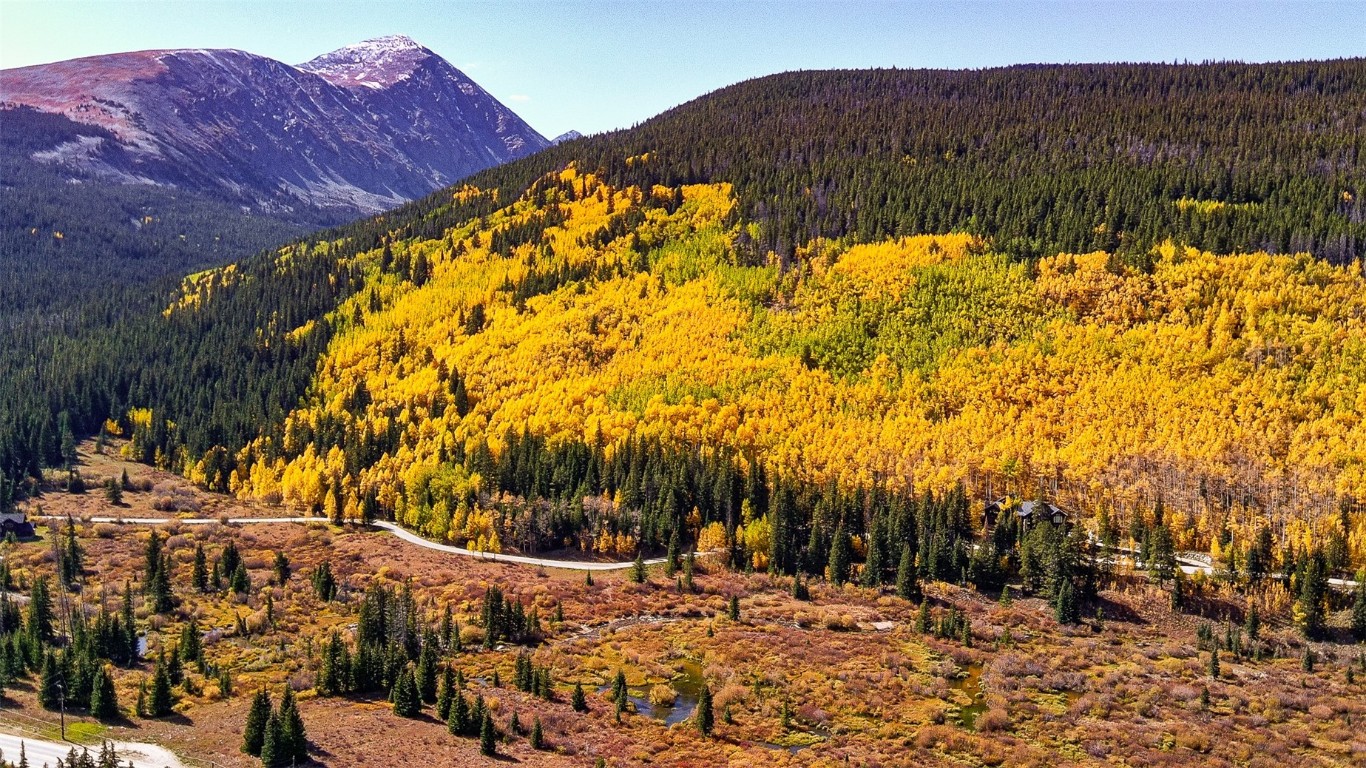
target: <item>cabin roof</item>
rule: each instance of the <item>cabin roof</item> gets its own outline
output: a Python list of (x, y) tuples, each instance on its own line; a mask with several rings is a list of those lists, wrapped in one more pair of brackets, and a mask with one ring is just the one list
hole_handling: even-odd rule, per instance
[[(1022, 518), (1032, 517), (1039, 503), (1031, 500), (1014, 503), (1013, 508), (1016, 516)], [(1007, 507), (1007, 499), (1003, 497), (988, 504), (986, 510), (998, 513)], [(1043, 502), (1049, 516), (1058, 515), (1067, 516), (1067, 512), (1061, 508), (1049, 502)]]

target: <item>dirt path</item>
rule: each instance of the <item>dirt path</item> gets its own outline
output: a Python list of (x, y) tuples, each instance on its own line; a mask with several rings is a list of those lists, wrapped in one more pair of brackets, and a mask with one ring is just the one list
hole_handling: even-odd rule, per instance
[[(433, 542), (402, 528), (392, 522), (380, 521), (370, 525), (386, 531), (409, 544), (449, 554), (491, 561), (567, 570), (601, 572), (633, 568), (634, 562), (599, 562), (566, 560), (497, 553), (482, 552)], [(268, 524), (289, 523), (296, 524), (327, 523), (323, 517), (241, 517), (221, 519), (215, 518), (154, 518), (100, 517), (89, 517), (89, 522), (128, 525), (157, 525), (175, 522), (185, 525), (204, 525), (221, 523), (236, 524)], [(66, 519), (59, 515), (34, 516), (36, 520), (61, 522)], [(647, 566), (665, 563), (665, 558), (652, 558), (644, 561)]]

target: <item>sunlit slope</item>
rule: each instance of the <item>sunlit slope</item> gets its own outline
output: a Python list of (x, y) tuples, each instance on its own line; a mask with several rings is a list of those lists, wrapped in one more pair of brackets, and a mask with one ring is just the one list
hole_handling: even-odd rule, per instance
[[(240, 452), (228, 485), (242, 496), (279, 497), (291, 505), (353, 516), (368, 501), (429, 535), (478, 546), (498, 546), (493, 510), (470, 502), (476, 489), (495, 490), (478, 471), (480, 453), (499, 454), (508, 435), (529, 433), (558, 444), (619, 445), (630, 436), (761, 463), (770, 475), (844, 487), (943, 490), (962, 480), (975, 495), (1055, 484), (1061, 498), (1084, 509), (1151, 506), (1161, 496), (1185, 545), (1203, 546), (1228, 509), (1233, 527), (1256, 525), (1269, 512), (1304, 538), (1345, 499), (1366, 499), (1366, 284), (1358, 264), (1338, 268), (1304, 255), (1216, 255), (1169, 245), (1155, 251), (1151, 273), (1098, 252), (1016, 264), (970, 235), (923, 236), (863, 245), (818, 240), (799, 251), (795, 268), (748, 264), (735, 247), (747, 230), (726, 184), (614, 189), (572, 167), (538, 181), (520, 200), (430, 238), (399, 238), (354, 258), (365, 283), (330, 318), (335, 329), (307, 398), (284, 421)], [(191, 477), (213, 484), (222, 454), (190, 463)], [(466, 187), (455, 196), (497, 195)]]

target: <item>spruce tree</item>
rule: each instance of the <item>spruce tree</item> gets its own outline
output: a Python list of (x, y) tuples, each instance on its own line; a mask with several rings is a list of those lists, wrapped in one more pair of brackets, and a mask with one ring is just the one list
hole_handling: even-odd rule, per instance
[(536, 750), (540, 750), (544, 748), (544, 739), (542, 723), (540, 718), (537, 715), (534, 720), (531, 732), (528, 741), (530, 747)]
[(63, 582), (69, 586), (75, 586), (82, 576), (84, 561), (84, 552), (77, 538), (73, 519), (68, 515), (65, 530), (65, 541), (61, 561)]
[(44, 655), (38, 685), (38, 703), (42, 708), (55, 711), (61, 706), (61, 688), (64, 684), (62, 677), (62, 672), (55, 652), (49, 649)]
[(248, 712), (244, 729), (242, 751), (248, 754), (260, 757), (262, 750), (267, 728), (268, 721), (272, 713), (272, 705), (270, 697), (265, 689), (261, 687), (255, 695)]
[(229, 584), (229, 588), (236, 594), (245, 594), (251, 589), (250, 578), (244, 563), (239, 561), (232, 573)]
[(497, 754), (496, 733), (491, 716), (485, 710), (480, 727), (480, 750), (481, 754), (487, 757), (492, 757)]
[(916, 601), (922, 598), (914, 561), (914, 556), (909, 543), (903, 543), (897, 573), (897, 580), (896, 587), (898, 596), (909, 601)]
[(642, 553), (638, 551), (638, 553), (632, 566), (630, 574), (630, 580), (634, 583), (641, 584), (645, 583), (648, 577), (647, 567), (646, 567)]
[(1074, 589), (1070, 579), (1063, 579), (1060, 584), (1055, 597), (1055, 615), (1058, 622), (1064, 624), (1076, 624), (1080, 618), (1080, 613)]
[(581, 683), (576, 683), (571, 698), (571, 706), (574, 711), (582, 713), (588, 711), (585, 692)]
[(334, 599), (336, 592), (336, 584), (329, 561), (324, 561), (314, 570), (311, 580), (316, 595), (322, 602), (328, 602)]
[(1208, 672), (1210, 677), (1216, 679), (1220, 677), (1220, 668), (1219, 653), (1217, 647), (1211, 650), (1211, 654), (1208, 666)]
[(302, 764), (308, 762), (308, 741), (303, 721), (298, 709), (294, 694), (290, 687), (286, 686), (280, 705), (278, 717), (281, 729), (283, 754), (289, 764)]
[(848, 581), (850, 568), (851, 544), (849, 537), (842, 522), (836, 531), (828, 562), (829, 579), (832, 584), (838, 587)]
[(159, 658), (154, 670), (148, 701), (148, 714), (152, 717), (163, 717), (171, 713), (174, 702), (171, 679), (164, 654)]
[(453, 735), (462, 736), (470, 735), (471, 726), (469, 705), (467, 700), (459, 689), (456, 689), (453, 694), (449, 711), (446, 719), (448, 732)]
[(422, 646), (416, 669), (416, 681), (420, 700), (426, 703), (435, 703), (437, 696), (437, 680), (439, 661), (436, 637), (432, 633), (428, 632)]
[(420, 702), (416, 683), (411, 669), (406, 668), (397, 675), (391, 693), (394, 713), (402, 717), (411, 718), (417, 717), (420, 711)]
[(107, 668), (102, 666), (93, 685), (89, 707), (91, 715), (100, 720), (105, 721), (116, 720), (120, 715), (116, 691), (112, 675)]
[(863, 587), (877, 587), (882, 586), (886, 567), (884, 561), (884, 551), (886, 547), (883, 518), (881, 514), (874, 514), (868, 535), (867, 550), (867, 556), (862, 575), (861, 582)]
[(672, 531), (669, 539), (666, 557), (665, 570), (666, 576), (673, 577), (679, 566), (679, 561), (681, 552), (680, 547), (678, 530), (676, 526)]
[(714, 720), (713, 699), (710, 687), (704, 684), (699, 694), (695, 717), (695, 723), (700, 734), (704, 737), (709, 737), (712, 733), (714, 726)]
[(53, 630), (53, 609), (46, 576), (40, 576), (31, 583), (26, 629), (29, 638), (35, 646), (41, 647), (51, 643), (54, 637)]
[(740, 611), (739, 596), (733, 595), (730, 599), (728, 605), (728, 618), (732, 621), (737, 623), (740, 619)]
[(436, 711), (439, 719), (445, 721), (449, 716), (451, 706), (455, 691), (455, 678), (452, 668), (447, 665), (443, 669), (440, 681), (439, 691), (436, 702)]
[(277, 713), (272, 712), (267, 718), (261, 750), (259, 755), (265, 768), (276, 768), (290, 764), (289, 749), (285, 742), (282, 725)]
[(194, 590), (200, 593), (207, 593), (209, 588), (207, 562), (205, 552), (201, 543), (196, 543), (194, 554), (192, 573), (192, 586)]
[(273, 563), (273, 575), (276, 586), (284, 586), (291, 574), (291, 568), (289, 558), (281, 551), (276, 551)]

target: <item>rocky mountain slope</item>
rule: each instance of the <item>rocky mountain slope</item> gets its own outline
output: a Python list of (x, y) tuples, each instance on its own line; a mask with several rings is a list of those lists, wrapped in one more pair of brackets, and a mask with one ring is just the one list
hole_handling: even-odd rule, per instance
[(478, 170), (529, 154), (550, 144), (547, 140), (455, 67), (405, 36), (390, 36), (343, 48), (296, 67), (239, 50), (176, 50), (123, 53), (7, 70), (0, 77), (0, 103), (60, 114), (77, 123), (105, 129), (32, 152), (31, 158), (75, 176), (174, 187), (226, 197), (264, 213), (283, 214), (310, 207), (336, 211), (339, 215), (376, 212), (420, 196)]

